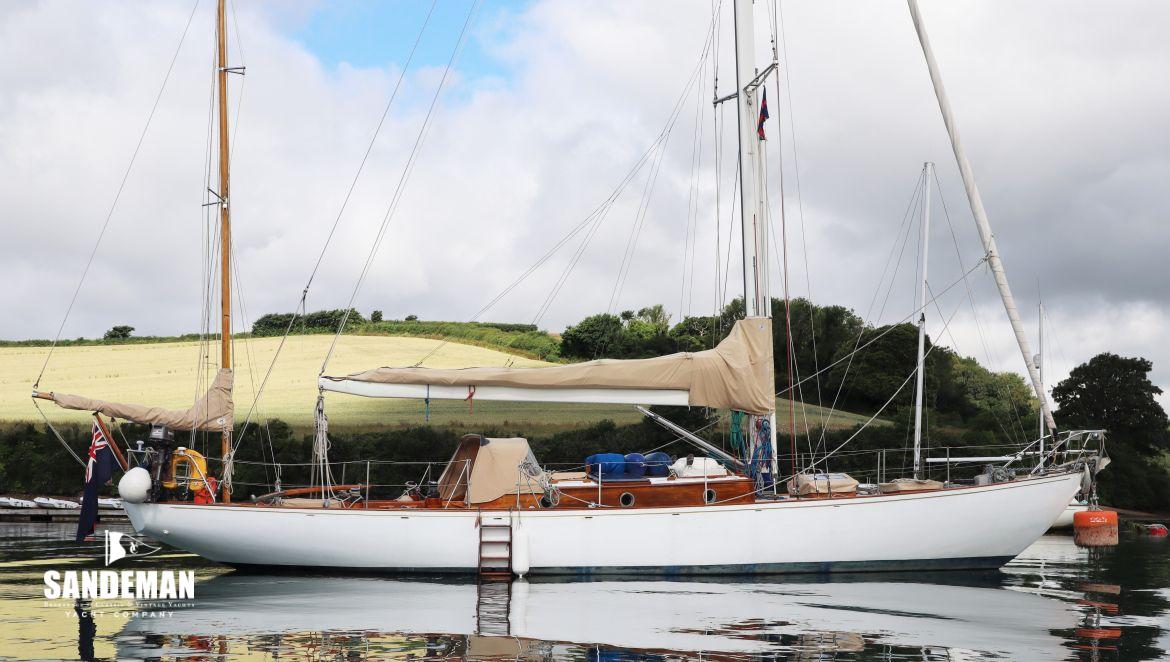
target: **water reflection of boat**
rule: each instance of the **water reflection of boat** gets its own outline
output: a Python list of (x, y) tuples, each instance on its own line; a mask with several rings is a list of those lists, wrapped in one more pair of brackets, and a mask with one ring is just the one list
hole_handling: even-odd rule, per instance
[[(359, 634), (366, 639), (385, 639), (389, 634), (422, 637), (463, 637), (462, 647), (508, 647), (513, 652), (566, 644), (664, 652), (766, 653), (782, 645), (844, 651), (867, 647), (925, 647), (983, 651), (1018, 659), (1045, 659), (1063, 650), (1053, 631), (1075, 628), (1081, 615), (1069, 602), (1003, 589), (1001, 575), (956, 577), (929, 577), (949, 583), (923, 583), (923, 575), (883, 577), (882, 581), (753, 580), (685, 581), (513, 582), (489, 592), (470, 582), (401, 580), (392, 578), (228, 574), (198, 585), (194, 607), (175, 610), (169, 619), (132, 619), (119, 634), (119, 656), (150, 657), (159, 655), (159, 642), (213, 637), (240, 646), (280, 638), (284, 647), (295, 641), (319, 641), (329, 633)], [(480, 635), (497, 635), (494, 642)]]

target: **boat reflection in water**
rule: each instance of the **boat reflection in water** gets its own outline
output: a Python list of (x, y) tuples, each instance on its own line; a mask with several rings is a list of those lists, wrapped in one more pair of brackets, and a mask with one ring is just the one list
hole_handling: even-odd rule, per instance
[(481, 584), (468, 581), (312, 576), (258, 575), (231, 573), (197, 585), (195, 606), (176, 610), (170, 618), (142, 618), (129, 621), (117, 638), (119, 658), (254, 653), (360, 657), (404, 655), (499, 657), (628, 653), (670, 656), (708, 654), (738, 658), (784, 653), (795, 659), (818, 659), (827, 652), (867, 652), (927, 659), (949, 651), (949, 659), (1004, 656), (1010, 659), (1058, 659), (1068, 651), (1054, 632), (1076, 628), (1083, 614), (1069, 601), (1006, 588), (1003, 574), (882, 575), (688, 581), (548, 581)]

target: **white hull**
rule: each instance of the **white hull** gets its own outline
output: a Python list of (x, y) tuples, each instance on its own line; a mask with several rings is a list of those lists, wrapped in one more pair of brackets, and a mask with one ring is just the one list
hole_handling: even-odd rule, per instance
[(36, 505), (43, 508), (64, 509), (80, 509), (81, 505), (77, 502), (44, 497), (36, 497), (33, 500)]
[(1051, 528), (1055, 529), (1072, 528), (1074, 524), (1074, 513), (1086, 511), (1090, 508), (1087, 504), (1083, 504), (1073, 501), (1065, 508), (1054, 522)]
[[(997, 567), (1016, 556), (1048, 529), (1081, 485), (1079, 472), (986, 486), (924, 493), (827, 500), (793, 500), (745, 505), (642, 509), (529, 510), (519, 513), (483, 512), (484, 522), (494, 517), (523, 527), (532, 574), (623, 573), (710, 574)], [(124, 504), (136, 531), (217, 562), (239, 565), (267, 565), (409, 572), (474, 572), (478, 566), (478, 510), (334, 510), (180, 504)]]

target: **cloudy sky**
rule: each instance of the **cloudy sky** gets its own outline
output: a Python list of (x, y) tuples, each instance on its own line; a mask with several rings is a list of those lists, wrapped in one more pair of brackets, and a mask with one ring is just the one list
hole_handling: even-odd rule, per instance
[[(402, 71), (431, 2), (334, 3), (233, 0), (230, 58), (248, 72), (232, 79), (234, 248), (247, 316), (294, 309), (399, 76), (404, 79), (308, 295), (309, 309), (344, 307), (366, 261), (469, 11), (471, 24), (384, 237), (355, 301), (360, 310), (382, 309), (387, 318), (470, 319), (620, 190), (600, 222), (587, 224), (480, 319), (531, 322), (555, 331), (589, 313), (663, 303), (674, 316), (710, 313), (725, 279), (728, 297), (738, 294), (737, 227), (733, 227), (734, 113), (711, 107), (715, 72), (723, 95), (733, 88), (730, 3), (724, 1), (711, 56), (706, 57), (713, 2), (438, 1), (411, 65)], [(1013, 287), (1032, 335), (1040, 296), (1048, 309), (1048, 372), (1057, 378), (1101, 350), (1149, 357), (1159, 383), (1170, 387), (1170, 265), (1170, 194), (1169, 4), (1158, 2), (923, 1), (923, 11)], [(54, 336), (177, 48), (176, 62), (63, 337), (98, 336), (113, 324), (131, 324), (144, 334), (192, 333), (201, 327), (207, 217), (204, 211), (214, 2), (80, 3), (61, 1), (0, 4), (0, 212), (4, 219), (0, 339)], [(986, 270), (970, 275), (972, 306), (958, 277), (982, 255), (905, 3), (787, 0), (780, 5), (782, 79), (769, 85), (769, 191), (776, 209), (783, 175), (792, 294), (850, 306), (876, 324), (911, 315), (919, 246), (906, 214), (923, 161), (936, 161), (941, 195), (934, 196), (930, 283), (943, 294), (930, 322), (932, 335), (998, 369), (1019, 369), (1022, 364)], [(758, 63), (770, 62), (771, 3), (758, 2)]]

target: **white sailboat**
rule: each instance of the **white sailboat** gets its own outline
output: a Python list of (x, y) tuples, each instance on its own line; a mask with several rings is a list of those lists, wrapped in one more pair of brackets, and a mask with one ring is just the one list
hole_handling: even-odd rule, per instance
[[(220, 217), (223, 331), (220, 374), (206, 396), (187, 411), (169, 411), (40, 391), (33, 396), (131, 421), (223, 433), (224, 491), (196, 503), (165, 498), (160, 487), (179, 481), (179, 467), (202, 489), (207, 483), (207, 466), (187, 449), (168, 449), (161, 434), (146, 454), (153, 468), (128, 471), (118, 488), (135, 531), (215, 561), (229, 564), (322, 567), (357, 570), (526, 574), (662, 573), (669, 574), (756, 573), (999, 567), (1042, 536), (1078, 490), (1091, 459), (1078, 453), (1018, 478), (990, 479), (975, 485), (914, 484), (871, 495), (825, 488), (815, 476), (793, 472), (784, 495), (777, 453), (768, 258), (769, 221), (762, 191), (762, 150), (755, 132), (763, 83), (778, 70), (776, 61), (758, 72), (754, 60), (752, 0), (735, 0), (738, 130), (745, 316), (715, 349), (633, 361), (601, 361), (543, 368), (378, 368), (350, 375), (321, 377), (316, 454), (321, 484), (311, 489), (288, 490), (251, 503), (232, 502), (230, 437), (232, 429), (229, 260), (231, 256), (228, 169), (224, 8), (219, 2)], [(743, 412), (752, 453), (721, 459), (733, 469), (675, 475), (637, 474), (618, 481), (607, 476), (607, 459), (580, 475), (543, 472), (523, 439), (464, 438), (432, 494), (409, 493), (390, 501), (371, 500), (361, 485), (331, 485), (326, 454), (325, 391), (362, 397), (703, 406)], [(1025, 357), (1029, 351), (969, 164), (965, 158), (915, 1), (908, 0), (989, 262)], [(1048, 448), (1053, 457), (1061, 445), (1097, 432), (1076, 431)], [(1041, 388), (1036, 388), (1045, 418), (1055, 428)]]

